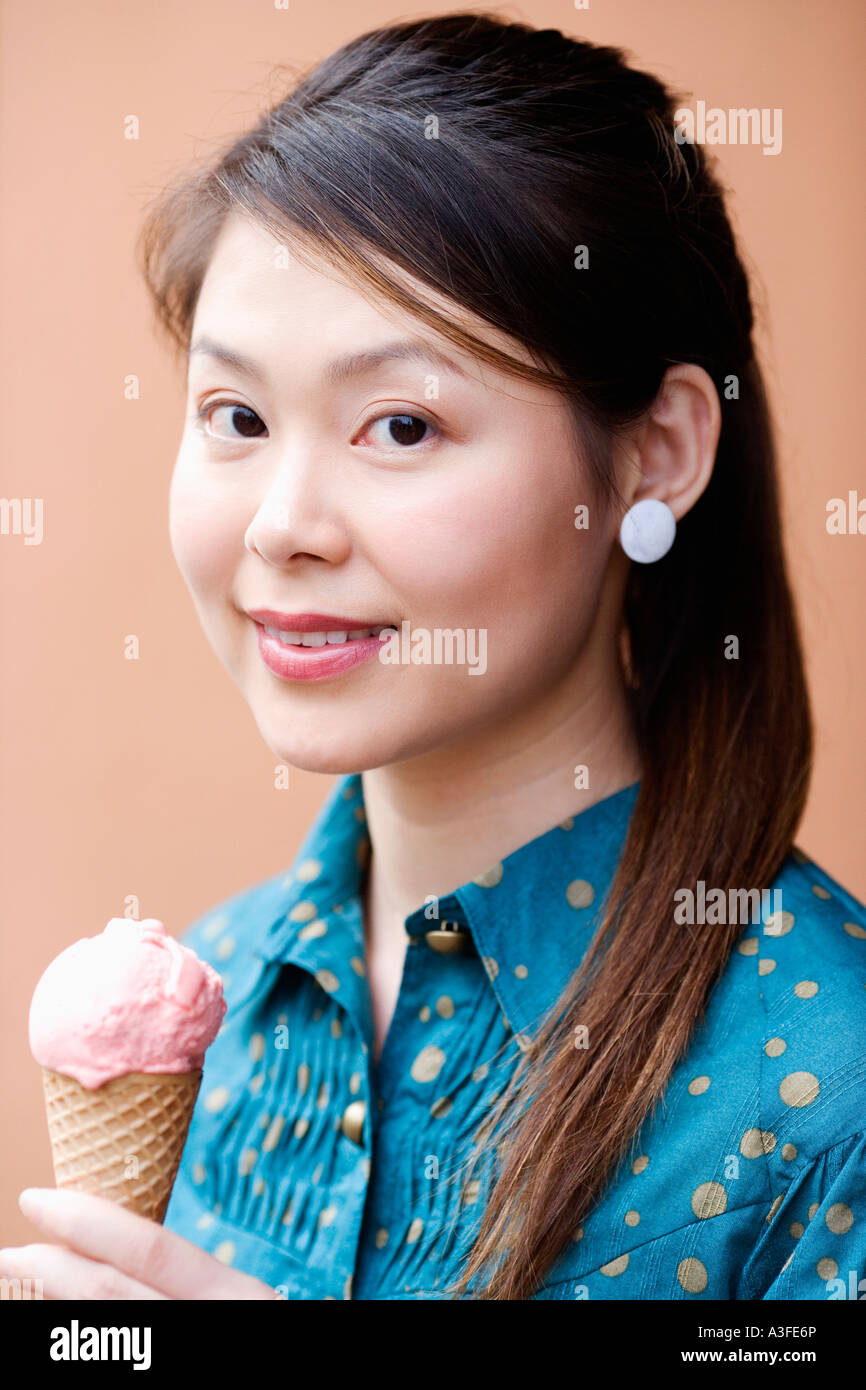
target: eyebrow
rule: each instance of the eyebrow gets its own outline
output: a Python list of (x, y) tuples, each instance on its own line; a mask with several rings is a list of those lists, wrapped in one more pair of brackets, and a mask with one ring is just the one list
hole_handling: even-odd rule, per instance
[[(326, 367), (325, 376), (328, 383), (337, 384), (361, 373), (369, 373), (386, 361), (397, 360), (424, 362), (468, 380), (468, 374), (450, 358), (432, 345), (415, 339), (404, 339), (385, 344), (378, 348), (348, 354), (332, 360)], [(189, 349), (188, 358), (199, 352), (215, 358), (237, 371), (258, 382), (265, 382), (266, 374), (262, 366), (251, 359), (205, 336), (201, 336)]]

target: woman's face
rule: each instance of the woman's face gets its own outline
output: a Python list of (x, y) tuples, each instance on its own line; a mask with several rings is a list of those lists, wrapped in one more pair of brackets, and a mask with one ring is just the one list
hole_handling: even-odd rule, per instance
[[(413, 316), (369, 297), (324, 264), (313, 270), (249, 220), (232, 214), (224, 225), (202, 286), (192, 335), (186, 423), (170, 489), (171, 545), (209, 641), (248, 701), (263, 738), (280, 760), (316, 772), (350, 772), (402, 761), (521, 722), (531, 732), (531, 711), (584, 660), (600, 601), (614, 523), (599, 520), (566, 403), (558, 393), (506, 375), (466, 355)], [(491, 341), (529, 360), (525, 349), (423, 288), (424, 297)], [(379, 627), (396, 628), (401, 639), (340, 639), (341, 634)], [(575, 528), (575, 507), (589, 506), (589, 527)], [(250, 616), (263, 610), (284, 616), (267, 623)], [(266, 625), (289, 634), (289, 643), (265, 634)], [(383, 645), (402, 660), (385, 662)]]

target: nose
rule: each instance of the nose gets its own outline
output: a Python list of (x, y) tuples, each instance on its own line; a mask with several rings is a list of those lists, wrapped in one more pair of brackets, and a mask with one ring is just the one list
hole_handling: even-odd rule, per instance
[(335, 478), (328, 476), (326, 467), (311, 451), (296, 448), (280, 462), (244, 534), (244, 546), (251, 553), (257, 554), (271, 565), (282, 567), (294, 559), (306, 556), (337, 563), (346, 555), (349, 545), (349, 538), (339, 508), (335, 503)]

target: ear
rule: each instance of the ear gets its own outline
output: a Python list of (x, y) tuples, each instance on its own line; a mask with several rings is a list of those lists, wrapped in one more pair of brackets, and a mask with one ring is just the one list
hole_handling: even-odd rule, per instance
[(628, 506), (645, 498), (656, 498), (668, 504), (677, 521), (693, 506), (708, 484), (714, 464), (721, 426), (721, 409), (717, 391), (708, 372), (695, 364), (676, 364), (667, 370), (658, 394), (644, 420), (624, 439), (625, 462), (621, 469), (620, 486)]

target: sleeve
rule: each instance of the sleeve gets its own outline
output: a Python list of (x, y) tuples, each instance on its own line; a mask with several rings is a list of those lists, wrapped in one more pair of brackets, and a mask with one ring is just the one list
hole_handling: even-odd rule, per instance
[(803, 1166), (784, 1192), (777, 1196), (762, 1219), (763, 1230), (744, 1269), (739, 1297), (749, 1299), (831, 1301), (841, 1299), (866, 1299), (866, 1132), (860, 1132), (828, 1148)]

